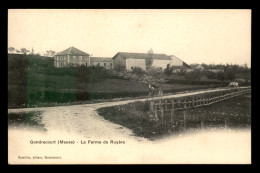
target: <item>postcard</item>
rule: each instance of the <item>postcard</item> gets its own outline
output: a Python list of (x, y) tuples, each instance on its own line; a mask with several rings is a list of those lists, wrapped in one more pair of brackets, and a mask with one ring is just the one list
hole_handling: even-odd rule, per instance
[(8, 9), (8, 165), (82, 164), (251, 164), (251, 9)]

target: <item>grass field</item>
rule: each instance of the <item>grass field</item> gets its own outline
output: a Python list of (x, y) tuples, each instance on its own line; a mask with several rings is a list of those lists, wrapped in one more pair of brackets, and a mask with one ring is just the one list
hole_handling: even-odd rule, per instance
[[(186, 125), (186, 131), (196, 131), (201, 129), (201, 118), (203, 115), (204, 123), (204, 128), (215, 129), (221, 129), (225, 128), (225, 118), (226, 120), (226, 125), (230, 128), (247, 128), (251, 126), (251, 94), (243, 94), (243, 95), (228, 99), (227, 100), (210, 105), (197, 108), (189, 109), (187, 110)], [(132, 130), (138, 136), (142, 136), (152, 140), (165, 136), (167, 133), (163, 127), (164, 126), (158, 125), (155, 121), (151, 121), (148, 113), (149, 109), (149, 104), (145, 102), (136, 102), (134, 103), (130, 103), (126, 105), (117, 106), (102, 108), (98, 109), (98, 113), (106, 119), (115, 123), (126, 127)], [(174, 120), (173, 133), (177, 135), (183, 133), (184, 122), (183, 119), (183, 111), (176, 111)]]
[[(110, 100), (124, 98), (134, 98), (148, 96), (148, 85), (140, 82), (126, 79), (119, 77), (108, 71), (101, 70), (91, 71), (85, 69), (65, 68), (61, 69), (42, 67), (33, 67), (29, 68), (19, 68), (8, 71), (8, 107), (11, 108), (32, 107), (45, 106), (51, 106), (60, 105), (65, 103), (70, 104), (76, 104), (80, 102), (90, 103), (95, 102), (101, 102), (105, 100)], [(164, 93), (174, 93), (182, 91), (194, 90), (218, 87), (222, 85), (216, 84), (209, 85), (183, 84), (174, 83), (170, 84), (166, 83), (161, 85)]]
[(26, 128), (32, 128), (36, 129), (45, 130), (44, 127), (44, 125), (40, 123), (42, 118), (41, 116), (41, 112), (39, 111), (33, 111), (29, 112), (17, 113), (12, 113), (8, 114), (8, 126), (14, 128), (21, 128), (21, 127), (25, 129)]

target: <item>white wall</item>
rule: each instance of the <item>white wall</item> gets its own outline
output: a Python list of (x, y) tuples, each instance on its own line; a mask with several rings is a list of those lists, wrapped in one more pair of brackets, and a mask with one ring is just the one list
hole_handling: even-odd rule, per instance
[(183, 61), (182, 61), (179, 59), (173, 56), (171, 56), (172, 60), (170, 61), (170, 65), (173, 66), (182, 66), (183, 65)]
[(167, 66), (167, 64), (170, 64), (170, 60), (160, 60), (154, 59), (153, 62), (152, 66), (157, 67), (162, 67), (160, 68), (165, 69)]
[(145, 59), (132, 59), (128, 58), (130, 59), (126, 59), (126, 70), (131, 70), (131, 67), (139, 67), (143, 69), (144, 70), (146, 70)]

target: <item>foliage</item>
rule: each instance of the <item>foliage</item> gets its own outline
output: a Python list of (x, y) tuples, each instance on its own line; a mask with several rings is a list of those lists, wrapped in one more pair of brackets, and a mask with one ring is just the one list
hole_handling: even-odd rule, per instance
[(10, 50), (8, 51), (12, 53), (15, 52), (15, 48), (13, 47), (9, 47), (8, 50)]
[(132, 71), (132, 74), (137, 74), (135, 75), (140, 76), (144, 74), (145, 72), (139, 67), (134, 67)]
[(162, 73), (163, 72), (161, 68), (159, 67), (152, 67), (154, 66), (150, 67), (150, 68), (146, 70), (146, 73), (147, 75), (156, 77), (157, 75)]
[(20, 51), (21, 53), (26, 54), (29, 52), (31, 52), (25, 48), (21, 48)]
[(149, 69), (152, 67), (153, 61), (152, 57), (153, 55), (153, 51), (151, 48), (148, 52), (148, 57), (146, 60), (145, 58), (146, 68)]
[(167, 76), (171, 75), (173, 71), (173, 67), (170, 67), (170, 64), (167, 64), (167, 66), (164, 70), (164, 72)]
[(196, 69), (196, 70), (189, 72), (186, 73), (184, 77), (185, 79), (190, 80), (200, 80), (201, 76), (202, 76), (202, 72), (201, 71)]
[(48, 57), (52, 57), (57, 53), (55, 51), (51, 50), (47, 50), (45, 54), (43, 55)]
[(125, 66), (119, 63), (120, 64), (116, 64), (114, 68), (115, 71), (120, 72), (124, 72), (126, 68), (125, 67)]

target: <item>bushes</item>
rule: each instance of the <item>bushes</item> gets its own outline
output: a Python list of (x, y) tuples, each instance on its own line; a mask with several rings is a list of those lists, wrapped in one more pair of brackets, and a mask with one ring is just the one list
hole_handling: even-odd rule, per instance
[(173, 67), (170, 67), (169, 63), (165, 69), (164, 68), (164, 73), (168, 76), (172, 74), (173, 70)]
[(144, 74), (145, 74), (145, 70), (144, 72), (140, 67), (134, 67), (132, 71), (132, 74), (137, 74), (135, 75), (140, 76)]
[(198, 70), (193, 70), (195, 71), (187, 72), (184, 76), (184, 78), (188, 80), (200, 80), (201, 76), (202, 76), (202, 72)]
[(125, 66), (124, 66), (121, 64), (116, 64), (114, 68), (115, 71), (120, 72), (124, 72), (126, 70)]

